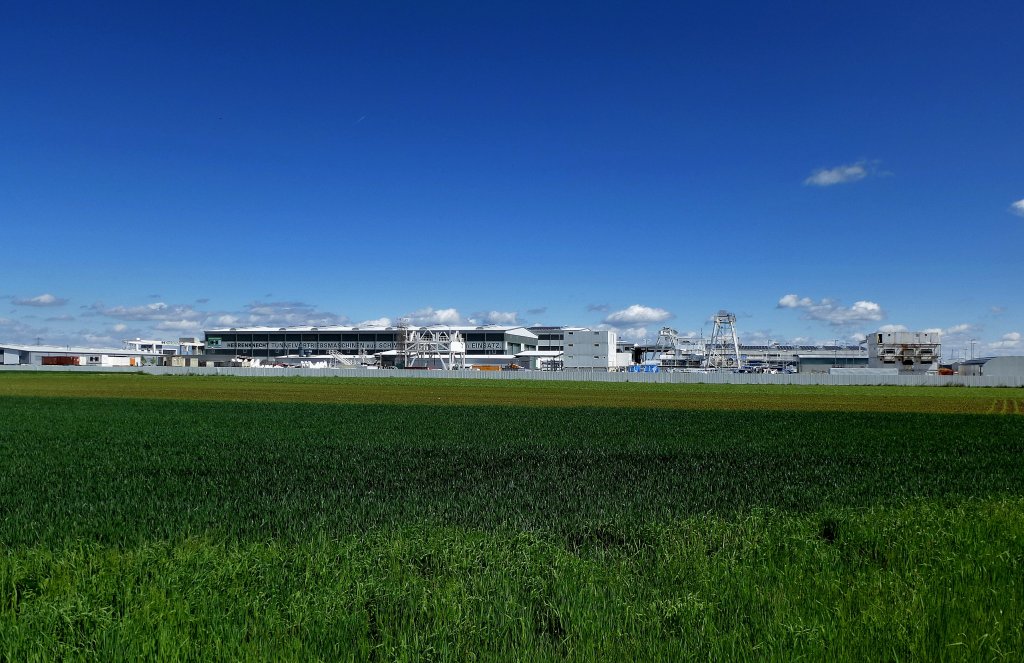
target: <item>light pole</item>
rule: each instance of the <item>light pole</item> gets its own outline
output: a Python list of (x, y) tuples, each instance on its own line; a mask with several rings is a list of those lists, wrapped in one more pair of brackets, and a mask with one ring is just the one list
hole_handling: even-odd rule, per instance
[(970, 354), (970, 358), (973, 360), (975, 357), (975, 347), (976, 339), (971, 338), (970, 341), (971, 349)]

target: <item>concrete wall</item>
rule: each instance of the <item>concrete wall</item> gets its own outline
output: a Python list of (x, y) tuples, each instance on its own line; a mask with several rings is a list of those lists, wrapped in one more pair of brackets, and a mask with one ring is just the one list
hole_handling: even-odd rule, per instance
[(102, 368), (98, 367), (48, 367), (23, 365), (0, 367), (0, 373), (9, 371), (90, 372), (105, 372), (142, 373), (154, 375), (222, 375), (245, 377), (351, 377), (439, 379), (452, 378), (606, 382), (742, 384), (767, 384), (841, 386), (865, 385), (974, 387), (1024, 387), (1024, 375), (1008, 376), (943, 376), (931, 374), (869, 375), (855, 374), (740, 374), (728, 372), (716, 373), (628, 373), (586, 369), (558, 371), (481, 371), (471, 370), (449, 371), (342, 369), (207, 368), (183, 367)]

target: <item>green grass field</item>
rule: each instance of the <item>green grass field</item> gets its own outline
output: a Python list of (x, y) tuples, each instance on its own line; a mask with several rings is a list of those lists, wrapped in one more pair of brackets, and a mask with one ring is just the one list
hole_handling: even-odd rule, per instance
[(435, 380), (183, 378), (136, 375), (0, 373), (0, 660), (282, 660), (709, 660), (1021, 660), (1024, 648), (1024, 390), (761, 387)]

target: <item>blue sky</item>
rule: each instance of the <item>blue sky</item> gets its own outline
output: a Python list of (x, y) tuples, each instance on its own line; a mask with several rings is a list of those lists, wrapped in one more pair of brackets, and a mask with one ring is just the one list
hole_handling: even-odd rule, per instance
[(1018, 2), (962, 3), (359, 3), (261, 3), (9, 3), (0, 22), (0, 297), (0, 340), (111, 345), (134, 336), (173, 338), (224, 325), (363, 322), (407, 316), (418, 322), (508, 322), (612, 326), (635, 338), (654, 337), (662, 325), (696, 333), (719, 308), (736, 312), (743, 340), (847, 340), (884, 326), (944, 330), (948, 355), (975, 339), (978, 353), (1024, 353), (1021, 256), (1024, 245), (1024, 5)]

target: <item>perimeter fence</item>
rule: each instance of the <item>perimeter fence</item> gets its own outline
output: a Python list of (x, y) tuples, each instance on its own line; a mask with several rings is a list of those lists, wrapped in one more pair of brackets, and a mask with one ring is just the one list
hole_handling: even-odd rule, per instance
[(1024, 376), (904, 375), (803, 373), (797, 374), (696, 373), (667, 372), (647, 373), (610, 372), (584, 369), (555, 371), (507, 370), (498, 371), (464, 370), (424, 370), (351, 368), (329, 369), (291, 368), (169, 367), (98, 367), (7, 365), (0, 367), (1, 371), (60, 372), (141, 373), (155, 375), (231, 376), (242, 377), (402, 378), (425, 379), (541, 380), (575, 382), (609, 382), (667, 384), (699, 384), (793, 385), (816, 386), (931, 386), (954, 387), (1024, 387)]

